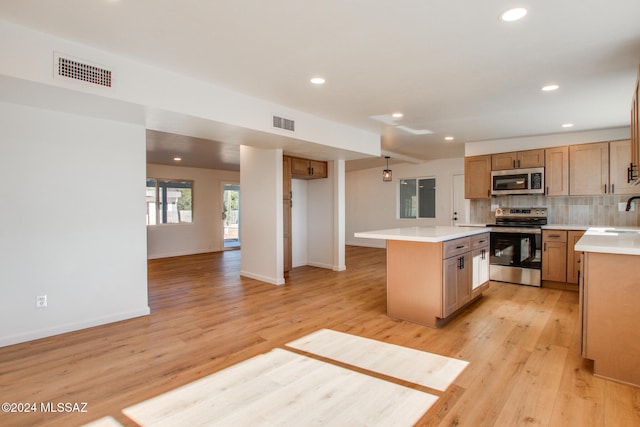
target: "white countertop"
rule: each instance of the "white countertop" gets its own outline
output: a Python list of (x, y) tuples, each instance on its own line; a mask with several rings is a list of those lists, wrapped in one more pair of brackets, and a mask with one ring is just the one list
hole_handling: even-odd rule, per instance
[(478, 227), (424, 226), (417, 226), (415, 227), (404, 227), (354, 233), (355, 237), (361, 238), (408, 241), (436, 243), (483, 233), (491, 231), (485, 227)]
[(578, 230), (582, 231), (587, 230), (591, 227), (593, 227), (594, 226), (584, 225), (573, 225), (559, 224), (555, 224), (551, 225), (547, 224), (547, 225), (542, 226), (542, 229), (557, 230)]
[(575, 251), (594, 252), (633, 255), (640, 255), (640, 227), (589, 227), (583, 236), (578, 241), (575, 246)]

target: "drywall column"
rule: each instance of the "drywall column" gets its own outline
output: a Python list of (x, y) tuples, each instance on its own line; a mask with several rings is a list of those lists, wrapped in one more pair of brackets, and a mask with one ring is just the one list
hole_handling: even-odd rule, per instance
[(242, 207), (242, 225), (240, 230), (242, 246), (241, 265), (241, 275), (277, 285), (284, 284), (283, 208), (282, 203), (283, 192), (282, 172), (282, 149), (261, 149), (242, 145), (240, 149), (240, 183), (242, 190), (240, 194), (240, 203)]
[(333, 176), (334, 217), (333, 221), (334, 229), (334, 240), (333, 271), (342, 271), (346, 269), (345, 260), (345, 171), (345, 160), (337, 160), (333, 162), (333, 173), (329, 176)]

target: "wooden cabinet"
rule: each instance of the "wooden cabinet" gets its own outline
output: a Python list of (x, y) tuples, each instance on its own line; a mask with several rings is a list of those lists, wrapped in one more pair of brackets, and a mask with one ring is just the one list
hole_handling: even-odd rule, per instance
[(322, 161), (318, 161), (294, 157), (290, 157), (291, 161), (291, 172), (292, 178), (304, 179), (327, 178), (328, 175), (327, 170), (327, 162)]
[(580, 253), (575, 251), (574, 248), (576, 243), (585, 232), (582, 230), (543, 230), (542, 274), (543, 286), (548, 287), (567, 290), (577, 291), (578, 287), (580, 266)]
[(285, 277), (292, 268), (292, 252), (291, 229), (292, 194), (291, 183), (291, 158), (284, 156), (283, 159), (283, 223), (284, 269)]
[(530, 150), (515, 152), (500, 153), (492, 155), (492, 163), (491, 170), (504, 170), (520, 168), (545, 167), (545, 149), (536, 149), (534, 150)]
[(567, 266), (567, 230), (543, 230), (543, 234), (542, 239), (543, 243), (542, 260), (542, 280), (561, 282), (566, 282)]
[(582, 257), (582, 270), (579, 305), (582, 333), (582, 356), (594, 361), (593, 368), (594, 375), (633, 385), (640, 386), (640, 319), (638, 315), (638, 306), (640, 302), (640, 287), (637, 282), (640, 275), (640, 260), (638, 255), (615, 254), (592, 252), (585, 252)]
[(573, 145), (569, 146), (569, 167), (570, 175), (569, 182), (571, 195), (600, 195), (609, 194), (609, 142), (603, 142), (601, 143), (596, 143)]
[(445, 242), (443, 246), (443, 307), (442, 316), (444, 319), (471, 300), (471, 277), (470, 238), (462, 238)]
[(575, 251), (574, 247), (578, 240), (584, 235), (585, 231), (579, 230), (569, 230), (567, 233), (567, 277), (566, 282), (570, 284), (578, 284), (580, 275), (580, 258), (581, 252)]
[(631, 161), (631, 140), (622, 140), (618, 141), (613, 141), (609, 143), (609, 151), (610, 165), (609, 176), (610, 194), (620, 194), (625, 195), (638, 193), (640, 190), (636, 187), (628, 180), (629, 174), (629, 169)]
[(559, 146), (545, 149), (545, 195), (550, 196), (564, 196), (569, 195), (569, 146)]
[(640, 164), (640, 85), (640, 67), (639, 65), (638, 76), (632, 96), (631, 112), (630, 119), (630, 128), (631, 132), (630, 139), (630, 161), (629, 180), (634, 181), (640, 178), (639, 168)]
[[(487, 248), (486, 244), (489, 240), (489, 233), (482, 234), (441, 242), (421, 242), (394, 240), (387, 240), (387, 312), (389, 316), (406, 320), (432, 327), (439, 327), (463, 307), (480, 297), (483, 291), (489, 286), (488, 267), (488, 250), (483, 260), (481, 250)], [(475, 273), (472, 259), (473, 247), (478, 250), (480, 265), (485, 269), (477, 275), (479, 281), (476, 289), (472, 289)]]
[(465, 157), (465, 199), (478, 199), (489, 198), (491, 195), (491, 155), (484, 155), (482, 156), (473, 156)]

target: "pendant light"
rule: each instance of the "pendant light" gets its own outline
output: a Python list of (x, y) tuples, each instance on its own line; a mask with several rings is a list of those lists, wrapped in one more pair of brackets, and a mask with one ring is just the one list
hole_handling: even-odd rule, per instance
[(389, 164), (388, 164), (390, 156), (385, 156), (386, 162), (386, 169), (383, 170), (383, 182), (388, 182), (392, 181), (392, 172), (389, 168)]

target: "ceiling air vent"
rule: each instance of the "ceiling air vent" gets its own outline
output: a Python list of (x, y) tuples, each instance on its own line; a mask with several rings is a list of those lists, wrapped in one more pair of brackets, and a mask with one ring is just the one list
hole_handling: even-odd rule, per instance
[(55, 55), (55, 60), (56, 76), (61, 77), (68, 78), (89, 83), (100, 86), (111, 88), (112, 86), (112, 71), (83, 61), (66, 57), (59, 55)]
[(273, 127), (282, 129), (290, 131), (295, 131), (295, 121), (290, 119), (288, 119), (274, 115), (273, 118)]

